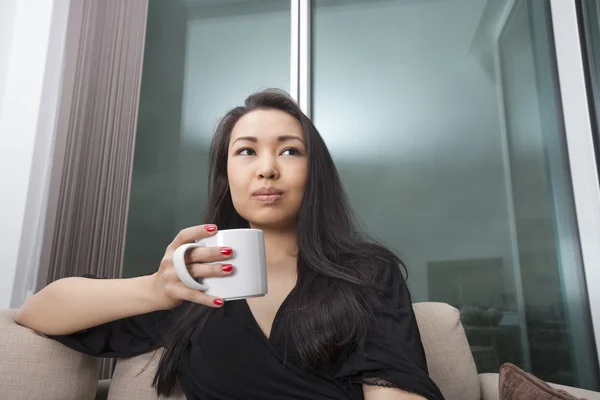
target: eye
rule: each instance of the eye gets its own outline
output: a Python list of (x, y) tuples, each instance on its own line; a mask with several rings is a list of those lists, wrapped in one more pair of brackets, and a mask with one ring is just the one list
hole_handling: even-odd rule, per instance
[(285, 155), (294, 156), (301, 155), (301, 151), (296, 148), (285, 148), (281, 154), (281, 155)]
[(236, 153), (236, 155), (240, 155), (251, 156), (256, 154), (256, 153), (253, 149), (249, 148), (241, 148), (243, 149), (239, 149)]

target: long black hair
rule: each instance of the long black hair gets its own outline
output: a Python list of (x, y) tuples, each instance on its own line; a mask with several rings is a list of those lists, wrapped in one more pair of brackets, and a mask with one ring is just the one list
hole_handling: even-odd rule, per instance
[[(382, 266), (402, 266), (400, 260), (390, 251), (359, 233), (354, 224), (350, 208), (334, 163), (325, 143), (312, 122), (286, 93), (279, 90), (270, 89), (253, 94), (246, 99), (244, 106), (236, 107), (226, 114), (217, 127), (211, 146), (209, 176), (209, 198), (204, 217), (204, 222), (216, 224), (220, 230), (249, 227), (249, 223), (237, 213), (233, 205), (227, 177), (227, 153), (232, 130), (241, 117), (254, 110), (273, 109), (284, 111), (298, 120), (302, 129), (307, 148), (308, 162), (308, 175), (297, 225), (297, 283), (286, 303), (288, 332), (305, 368), (317, 368), (332, 360), (350, 346), (359, 346), (365, 341), (372, 308), (378, 305), (381, 291), (376, 282)], [(164, 343), (165, 347), (153, 382), (159, 395), (169, 395), (175, 387), (180, 366), (194, 330), (203, 328), (204, 323), (214, 309), (190, 303)]]

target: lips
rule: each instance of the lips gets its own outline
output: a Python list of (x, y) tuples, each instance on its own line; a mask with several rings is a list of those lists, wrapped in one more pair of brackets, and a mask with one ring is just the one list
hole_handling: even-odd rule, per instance
[(254, 196), (273, 195), (279, 195), (283, 194), (283, 192), (273, 187), (264, 187), (260, 189), (253, 193)]
[(281, 197), (283, 193), (282, 191), (277, 189), (273, 187), (268, 188), (264, 187), (253, 193), (253, 198), (261, 202), (271, 204), (269, 203), (274, 203), (278, 201)]

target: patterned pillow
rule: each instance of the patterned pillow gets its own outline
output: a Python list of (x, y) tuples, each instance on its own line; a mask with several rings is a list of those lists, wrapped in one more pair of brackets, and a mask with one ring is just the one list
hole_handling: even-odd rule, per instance
[(500, 367), (499, 385), (500, 399), (505, 400), (586, 400), (577, 398), (562, 390), (553, 388), (545, 382), (526, 372), (512, 364), (506, 363)]

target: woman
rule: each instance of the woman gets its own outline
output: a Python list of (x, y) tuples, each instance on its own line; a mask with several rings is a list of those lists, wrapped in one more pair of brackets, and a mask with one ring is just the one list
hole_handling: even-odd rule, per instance
[[(348, 204), (331, 157), (320, 134), (291, 98), (279, 91), (269, 90), (249, 96), (244, 106), (233, 109), (220, 122), (211, 147), (210, 196), (205, 217), (206, 224), (182, 230), (167, 248), (157, 273), (130, 279), (105, 280), (71, 277), (54, 282), (29, 299), (17, 313), (17, 322), (40, 332), (76, 350), (95, 356), (121, 357), (133, 356), (164, 347), (154, 383), (159, 394), (170, 394), (178, 383), (188, 399), (443, 399), (438, 387), (429, 378), (423, 348), (399, 260), (390, 251), (361, 237), (352, 225)], [(217, 229), (252, 227), (264, 230), (267, 260), (269, 293), (265, 297), (227, 302), (187, 288), (178, 280), (170, 257), (179, 245), (216, 234)], [(198, 248), (190, 252), (187, 262), (191, 274), (198, 278), (228, 276), (236, 267), (226, 263), (234, 248)], [(265, 188), (278, 194), (267, 199), (256, 194)]]

